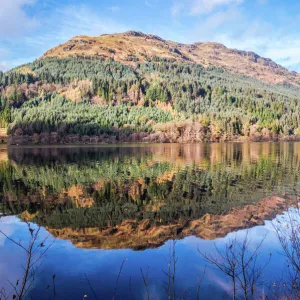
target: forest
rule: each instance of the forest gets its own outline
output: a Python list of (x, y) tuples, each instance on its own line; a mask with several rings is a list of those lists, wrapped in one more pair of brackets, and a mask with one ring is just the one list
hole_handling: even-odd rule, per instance
[(173, 62), (166, 59), (154, 57), (146, 63), (136, 62), (134, 67), (116, 62), (112, 59), (71, 57), (64, 59), (50, 58), (36, 61), (4, 73), (0, 72), (0, 127), (8, 129), (11, 143), (86, 143), (115, 141), (140, 141), (185, 142), (237, 140), (243, 139), (258, 140), (297, 139), (300, 134), (300, 90), (291, 86), (272, 86), (246, 76), (232, 74), (224, 70), (211, 67), (205, 69), (200, 65)]

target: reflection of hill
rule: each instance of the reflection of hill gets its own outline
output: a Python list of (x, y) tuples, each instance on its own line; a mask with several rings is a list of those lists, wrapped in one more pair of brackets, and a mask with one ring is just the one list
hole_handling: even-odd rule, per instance
[[(93, 245), (100, 244), (104, 247), (115, 245), (137, 248), (160, 244), (169, 238), (186, 236), (193, 234), (205, 238), (213, 238), (224, 235), (231, 231), (261, 223), (264, 218), (271, 217), (273, 211), (280, 213), (283, 209), (282, 203), (277, 199), (259, 201), (270, 195), (292, 194), (294, 189), (299, 189), (300, 147), (295, 143), (255, 143), (257, 144), (156, 145), (131, 147), (41, 148), (9, 148), (9, 161), (0, 163), (0, 200), (4, 214), (22, 214), (22, 218), (34, 221), (48, 228), (53, 234), (71, 239), (77, 244), (88, 245), (88, 238)], [(247, 220), (251, 214), (258, 217)]]
[(68, 228), (57, 229), (47, 228), (55, 237), (69, 240), (76, 246), (82, 248), (90, 248), (113, 249), (130, 248), (136, 250), (141, 250), (160, 246), (169, 239), (180, 239), (191, 235), (210, 240), (226, 236), (228, 233), (242, 229), (264, 224), (264, 220), (271, 220), (277, 215), (282, 213), (287, 207), (287, 206), (297, 202), (297, 199), (290, 197), (288, 200), (274, 196), (265, 198), (255, 204), (233, 209), (227, 214), (223, 215), (213, 215), (207, 214), (200, 219), (196, 220), (178, 222), (174, 222), (167, 225), (157, 225), (152, 223), (149, 219), (141, 221), (131, 220), (124, 220), (121, 224), (114, 226), (109, 226), (105, 229), (93, 228), (76, 229)]

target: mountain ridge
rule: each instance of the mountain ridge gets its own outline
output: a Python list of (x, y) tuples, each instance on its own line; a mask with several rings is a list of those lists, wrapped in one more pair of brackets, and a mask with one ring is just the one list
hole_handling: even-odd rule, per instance
[(74, 56), (104, 57), (106, 59), (113, 59), (118, 62), (129, 65), (133, 65), (137, 62), (146, 62), (152, 60), (157, 57), (175, 62), (182, 62), (194, 64), (199, 64), (207, 68), (211, 66), (222, 68), (227, 71), (237, 74), (246, 75), (270, 84), (291, 85), (296, 87), (300, 87), (300, 74), (294, 71), (290, 71), (269, 58), (265, 58), (251, 51), (246, 51), (235, 49), (231, 49), (220, 43), (214, 42), (198, 42), (191, 44), (185, 44), (163, 39), (158, 36), (137, 31), (128, 31), (124, 33), (108, 34), (104, 34), (97, 37), (91, 37), (83, 35), (74, 37), (65, 43), (57, 46), (47, 51), (40, 59), (50, 58), (48, 57), (64, 58)]

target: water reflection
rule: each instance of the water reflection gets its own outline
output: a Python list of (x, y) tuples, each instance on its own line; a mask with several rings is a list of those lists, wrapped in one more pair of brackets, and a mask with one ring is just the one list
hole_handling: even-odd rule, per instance
[(225, 236), (230, 232), (263, 224), (265, 220), (272, 219), (298, 200), (294, 196), (299, 189), (300, 143), (254, 143), (250, 144), (161, 145), (112, 147), (12, 148), (0, 151), (0, 197), (2, 213), (8, 215), (19, 215), (22, 220), (35, 222), (45, 227), (53, 236), (71, 241), (75, 246), (83, 248), (115, 249), (128, 248), (138, 250), (157, 247), (172, 239), (179, 239), (192, 235), (205, 239), (214, 239)]

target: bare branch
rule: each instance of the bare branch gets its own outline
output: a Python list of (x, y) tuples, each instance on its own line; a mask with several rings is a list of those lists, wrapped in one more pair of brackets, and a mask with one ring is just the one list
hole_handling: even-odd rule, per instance
[(95, 292), (86, 274), (84, 272), (84, 275), (87, 281), (91, 291), (92, 291), (94, 298), (97, 300), (97, 297)]
[(124, 259), (120, 267), (118, 275), (116, 282), (115, 288), (114, 291), (113, 297), (112, 299), (114, 300), (115, 298), (118, 285), (119, 279), (121, 275), (123, 268), (123, 267), (125, 263), (128, 259), (126, 259), (128, 258)]
[(147, 299), (150, 300), (150, 297), (148, 287), (148, 280), (149, 266), (147, 269), (146, 275), (145, 277), (142, 269), (140, 269), (142, 276), (143, 280), (146, 290)]

